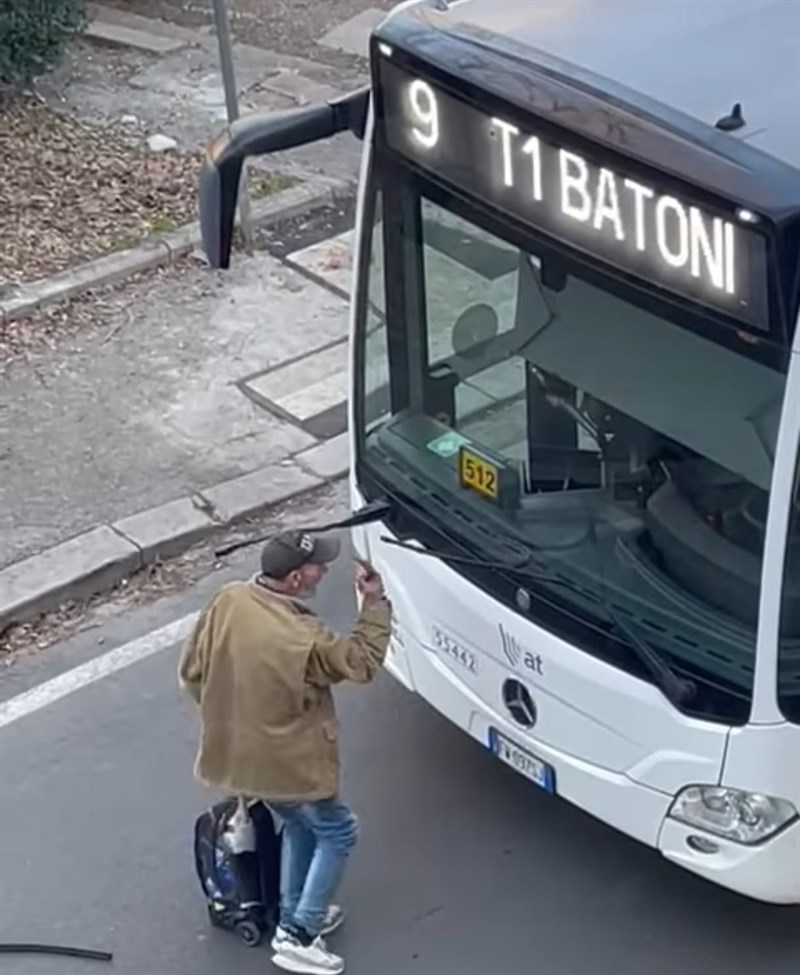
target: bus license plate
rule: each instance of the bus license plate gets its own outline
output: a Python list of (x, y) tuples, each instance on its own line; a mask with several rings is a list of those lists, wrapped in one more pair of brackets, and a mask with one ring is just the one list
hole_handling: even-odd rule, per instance
[(553, 768), (526, 751), (492, 728), (489, 735), (491, 749), (496, 757), (545, 791), (551, 793), (555, 792), (555, 773)]

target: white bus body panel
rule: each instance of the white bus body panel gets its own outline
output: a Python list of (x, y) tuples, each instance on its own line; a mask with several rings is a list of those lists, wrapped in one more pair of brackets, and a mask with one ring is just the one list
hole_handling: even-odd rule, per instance
[[(683, 868), (745, 895), (779, 903), (800, 903), (800, 825), (798, 821), (767, 842), (752, 848), (733, 843), (667, 818), (674, 795), (690, 784), (719, 784), (730, 729), (682, 716), (652, 686), (599, 661), (512, 612), (436, 560), (385, 545), (379, 539), (385, 528), (354, 529), (353, 540), (358, 554), (371, 559), (384, 578), (394, 608), (394, 633), (386, 665), (393, 676), (486, 748), (489, 744), (489, 728), (494, 728), (555, 769), (555, 793), (609, 825), (650, 846)], [(736, 729), (723, 784), (797, 800), (800, 772), (800, 736), (792, 725)], [(537, 724), (528, 732), (510, 719), (500, 696), (504, 679), (515, 675), (530, 688), (538, 710)], [(504, 656), (499, 631), (500, 624), (523, 646), (542, 656), (543, 677), (525, 671), (523, 662), (514, 667)], [(478, 672), (474, 675), (433, 644), (435, 627), (477, 658)], [(693, 849), (686, 841), (699, 835), (714, 842), (718, 852), (711, 854)], [(354, 508), (363, 503), (354, 489)]]
[[(557, 637), (505, 607), (438, 561), (385, 545), (378, 540), (385, 529), (369, 530), (369, 554), (387, 584), (404, 644), (408, 675), (415, 690), (436, 703), (441, 696), (462, 698), (469, 703), (468, 730), (486, 745), (489, 725), (502, 725), (507, 733), (546, 762), (549, 754), (605, 779), (636, 782), (669, 797), (689, 782), (719, 782), (728, 728), (687, 718), (678, 712), (655, 687), (601, 661)], [(530, 689), (539, 714), (534, 729), (527, 731), (512, 721), (502, 699), (502, 682), (514, 675)], [(478, 665), (474, 674), (443, 648), (442, 635), (452, 643), (452, 650), (465, 649)], [(516, 641), (519, 655), (515, 663), (505, 657), (499, 626)], [(571, 778), (557, 780), (557, 791), (563, 796)], [(542, 675), (529, 665), (540, 656)], [(654, 844), (658, 832), (652, 831), (648, 840)]]
[[(658, 850), (671, 861), (711, 881), (751, 897), (778, 903), (800, 903), (800, 820), (763, 844), (750, 847), (732, 843), (667, 817), (675, 794), (688, 785), (717, 783), (786, 798), (800, 809), (800, 734), (796, 726), (783, 723), (736, 729), (683, 717), (653, 686), (598, 660), (501, 605), (439, 561), (386, 545), (379, 540), (387, 530), (381, 525), (353, 529), (351, 535), (357, 554), (372, 560), (384, 578), (393, 606), (393, 635), (385, 668), (406, 688), (421, 695), (444, 716), (486, 748), (491, 726), (555, 769), (555, 794), (608, 824)], [(537, 724), (528, 732), (512, 721), (500, 697), (503, 680), (514, 675), (531, 689), (538, 711)], [(358, 268), (372, 135), (372, 112), (370, 106), (359, 190), (354, 266)], [(474, 655), (479, 668), (474, 675), (435, 645), (435, 628)], [(506, 658), (500, 633), (501, 624), (522, 651), (515, 664)], [(717, 853), (700, 853), (687, 844), (690, 837), (702, 834), (716, 843)], [(363, 506), (351, 464), (350, 487), (353, 511)], [(525, 667), (525, 652), (542, 657), (542, 675)], [(349, 431), (351, 456), (355, 455), (355, 426), (350, 395)], [(356, 303), (351, 308), (351, 340), (355, 340)], [(351, 391), (356, 377), (350, 372)]]
[[(702, 831), (673, 820), (666, 820), (658, 845), (667, 858), (718, 883), (733, 886), (752, 897), (782, 903), (800, 903), (800, 820), (794, 823), (765, 843), (750, 847), (703, 834), (719, 848), (714, 854), (698, 854), (687, 845), (687, 838)], [(722, 784), (729, 787), (784, 798), (800, 809), (800, 730), (794, 725), (785, 723), (772, 726), (754, 726), (732, 729), (725, 760)], [(737, 884), (728, 883), (731, 877), (736, 878)]]

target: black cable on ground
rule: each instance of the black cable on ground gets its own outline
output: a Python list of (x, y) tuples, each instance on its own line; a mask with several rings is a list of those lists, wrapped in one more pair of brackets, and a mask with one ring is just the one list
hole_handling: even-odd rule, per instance
[(0, 954), (39, 954), (63, 956), (90, 960), (105, 961), (109, 962), (113, 960), (113, 954), (103, 951), (63, 946), (39, 944), (33, 943), (28, 944), (0, 943)]

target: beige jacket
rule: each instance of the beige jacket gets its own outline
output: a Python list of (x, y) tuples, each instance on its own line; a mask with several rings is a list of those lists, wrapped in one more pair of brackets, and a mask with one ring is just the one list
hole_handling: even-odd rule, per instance
[(337, 636), (301, 602), (273, 593), (253, 581), (226, 586), (211, 600), (184, 646), (179, 666), (179, 682), (200, 707), (202, 728), (194, 775), (203, 783), (230, 795), (243, 795), (276, 801), (302, 801), (336, 796), (339, 784), (338, 725), (330, 686), (344, 680), (370, 682), (383, 664), (390, 637), (390, 605), (385, 599), (366, 598), (351, 636)]

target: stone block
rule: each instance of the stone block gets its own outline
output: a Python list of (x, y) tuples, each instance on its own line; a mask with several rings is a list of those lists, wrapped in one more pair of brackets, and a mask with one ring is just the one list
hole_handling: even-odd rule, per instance
[(8, 321), (26, 316), (41, 308), (66, 300), (87, 290), (123, 280), (135, 274), (169, 262), (170, 254), (168, 247), (159, 240), (155, 239), (143, 243), (131, 249), (112, 253), (44, 279), (21, 285), (14, 296), (2, 302), (2, 309)]
[[(204, 35), (202, 28), (179, 26), (160, 19), (155, 19), (114, 7), (109, 7), (99, 3), (89, 3), (87, 11), (90, 20), (100, 22), (107, 25), (116, 25), (164, 38), (170, 38), (180, 41), (184, 45), (195, 45), (201, 43)], [(210, 33), (212, 29), (209, 24), (205, 33)]]
[(296, 457), (297, 463), (307, 469), (313, 474), (325, 480), (337, 479), (344, 476), (349, 470), (350, 459), (348, 434), (347, 432), (303, 452)]
[(85, 33), (87, 37), (116, 45), (130, 47), (161, 55), (169, 53), (184, 46), (183, 42), (177, 39), (119, 24), (113, 24), (100, 20), (94, 20), (88, 24)]
[(103, 525), (28, 559), (9, 565), (0, 572), (0, 630), (12, 622), (28, 620), (54, 609), (66, 599), (84, 599), (116, 584), (141, 566), (141, 553), (133, 543), (120, 535), (107, 525)]
[(218, 520), (226, 524), (232, 524), (259, 513), (274, 505), (322, 485), (324, 481), (290, 462), (268, 466), (260, 470), (220, 484), (201, 492), (202, 497), (210, 504)]
[(185, 497), (133, 515), (114, 523), (113, 528), (140, 548), (145, 563), (159, 558), (166, 559), (181, 554), (198, 541), (210, 534), (216, 527), (215, 522), (189, 498)]

